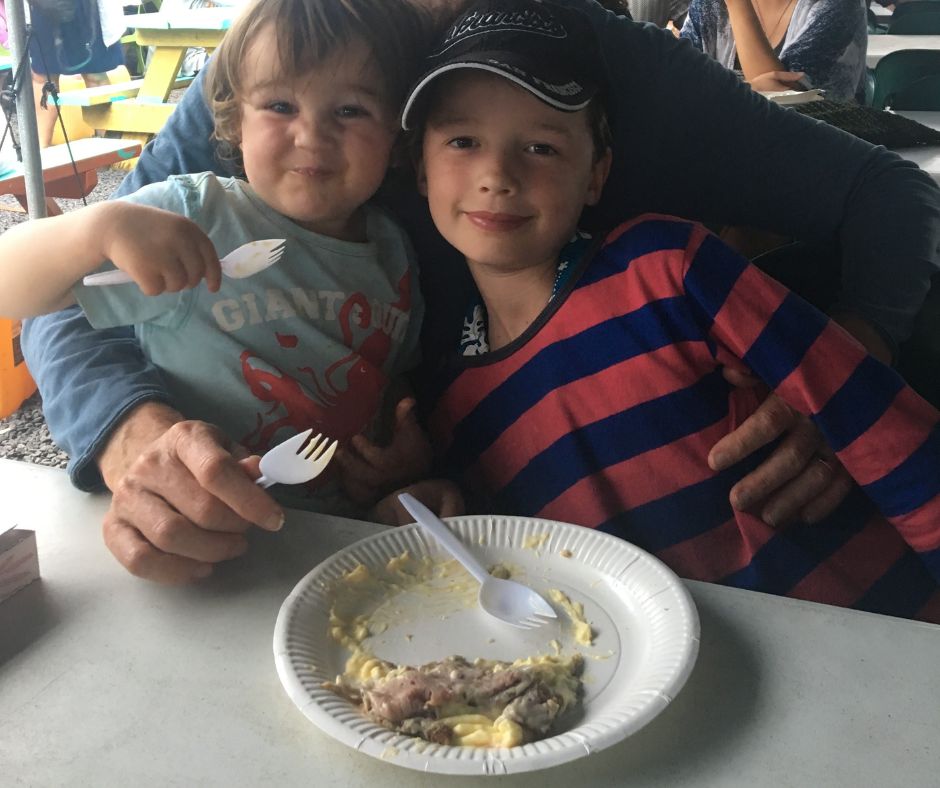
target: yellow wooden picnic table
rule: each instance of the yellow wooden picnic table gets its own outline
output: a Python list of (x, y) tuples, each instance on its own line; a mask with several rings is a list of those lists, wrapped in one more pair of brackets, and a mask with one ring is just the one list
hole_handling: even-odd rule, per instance
[(83, 118), (93, 128), (121, 132), (123, 139), (145, 142), (162, 128), (175, 106), (166, 102), (175, 84), (186, 51), (191, 47), (204, 47), (208, 52), (218, 46), (225, 34), (235, 13), (236, 9), (221, 7), (125, 16), (128, 27), (135, 29), (135, 38), (139, 46), (154, 49), (142, 80), (134, 80), (130, 89), (114, 91), (107, 86), (95, 93), (95, 89), (63, 93), (61, 97), (62, 103), (81, 103)]

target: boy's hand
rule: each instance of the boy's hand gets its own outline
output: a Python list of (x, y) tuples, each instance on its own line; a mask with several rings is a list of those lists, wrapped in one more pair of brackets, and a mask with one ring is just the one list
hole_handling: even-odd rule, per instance
[(420, 501), (441, 518), (465, 514), (465, 504), (458, 486), (449, 480), (433, 479), (416, 483), (390, 494), (377, 503), (371, 513), (371, 517), (377, 522), (395, 526), (411, 523), (415, 520), (404, 508), (398, 500), (398, 495), (405, 492), (409, 493)]
[(335, 459), (342, 472), (342, 484), (347, 495), (356, 503), (370, 505), (387, 492), (427, 475), (431, 467), (432, 451), (429, 441), (413, 412), (417, 401), (412, 397), (406, 397), (398, 402), (395, 409), (394, 433), (390, 445), (383, 447), (378, 446), (361, 434), (354, 436), (348, 445), (338, 452)]
[(120, 201), (114, 201), (107, 204), (106, 220), (98, 222), (101, 255), (129, 274), (145, 295), (157, 295), (164, 292), (175, 292), (195, 287), (204, 278), (210, 292), (217, 292), (221, 282), (221, 269), (219, 259), (213, 244), (199, 226), (186, 217), (157, 208)]

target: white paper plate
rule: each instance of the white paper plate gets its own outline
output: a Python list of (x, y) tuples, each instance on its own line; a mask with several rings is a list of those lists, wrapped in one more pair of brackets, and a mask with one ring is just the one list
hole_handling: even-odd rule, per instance
[(647, 724), (668, 705), (684, 684), (694, 664), (699, 646), (699, 620), (689, 593), (671, 570), (643, 550), (612, 536), (583, 527), (537, 519), (486, 516), (451, 518), (451, 527), (489, 565), (499, 562), (513, 568), (513, 576), (542, 593), (557, 587), (582, 605), (597, 634), (592, 648), (573, 644), (569, 618), (559, 610), (559, 623), (526, 632), (492, 619), (463, 595), (415, 596), (404, 592), (395, 600), (402, 613), (390, 628), (365, 642), (379, 658), (416, 665), (453, 655), (510, 660), (525, 656), (554, 653), (549, 641), (557, 638), (565, 655), (577, 650), (585, 655), (583, 705), (557, 722), (558, 733), (550, 738), (513, 748), (491, 749), (443, 746), (396, 734), (371, 722), (352, 705), (321, 686), (343, 671), (347, 653), (327, 635), (332, 587), (345, 573), (361, 564), (376, 569), (407, 550), (413, 555), (449, 558), (416, 524), (388, 530), (355, 543), (324, 561), (300, 581), (281, 607), (273, 634), (277, 673), (290, 698), (309, 719), (330, 736), (364, 753), (410, 769), (449, 774), (504, 774), (542, 769), (579, 758), (618, 742)]

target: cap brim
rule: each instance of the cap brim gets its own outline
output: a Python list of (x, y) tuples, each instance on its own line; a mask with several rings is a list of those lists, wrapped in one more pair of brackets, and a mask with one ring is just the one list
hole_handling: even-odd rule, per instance
[(401, 124), (403, 130), (413, 129), (413, 116), (421, 96), (432, 81), (444, 74), (456, 70), (471, 69), (493, 73), (509, 80), (532, 94), (545, 103), (560, 111), (575, 112), (586, 107), (596, 93), (596, 89), (582, 87), (581, 96), (573, 101), (564, 101), (544, 91), (515, 72), (494, 63), (493, 59), (498, 56), (502, 57), (501, 53), (484, 53), (477, 54), (472, 57), (446, 63), (426, 73), (412, 89), (402, 111)]

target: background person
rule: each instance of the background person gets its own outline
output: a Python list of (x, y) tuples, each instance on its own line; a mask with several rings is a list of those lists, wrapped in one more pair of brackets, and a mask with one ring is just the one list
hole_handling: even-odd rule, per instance
[(766, 91), (811, 87), (824, 89), (828, 99), (850, 101), (864, 92), (867, 40), (866, 6), (863, 0), (692, 0), (680, 35), (727, 68), (740, 72), (755, 90)]
[(29, 4), (31, 31), (29, 51), (40, 148), (51, 145), (55, 126), (58, 120), (58, 112), (51, 98), (45, 95), (47, 83), (53, 83), (58, 90), (59, 75), (81, 74), (85, 87), (94, 87), (109, 84), (107, 72), (124, 64), (124, 54), (120, 39), (126, 29), (123, 20), (123, 6), (121, 0), (34, 0)]
[[(429, 421), (436, 450), (485, 511), (577, 523), (617, 535), (656, 554), (682, 577), (938, 622), (940, 614), (940, 414), (828, 319), (737, 255), (698, 225), (662, 215), (645, 215), (591, 238), (577, 229), (582, 207), (597, 202), (611, 164), (602, 68), (592, 32), (577, 13), (531, 0), (482, 0), (453, 25), (407, 100), (402, 126), (414, 130), (420, 142), (419, 184), (437, 228), (463, 255), (481, 295), (470, 303)], [(730, 387), (719, 372), (723, 365), (747, 365), (792, 406), (812, 417), (826, 436), (821, 462), (837, 453), (862, 487), (818, 525), (773, 528), (752, 513), (732, 510), (727, 495), (747, 466), (715, 472), (706, 460), (715, 435), (731, 431), (759, 406), (753, 391)]]

